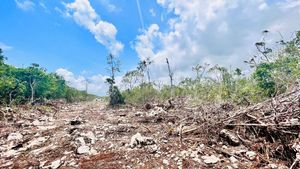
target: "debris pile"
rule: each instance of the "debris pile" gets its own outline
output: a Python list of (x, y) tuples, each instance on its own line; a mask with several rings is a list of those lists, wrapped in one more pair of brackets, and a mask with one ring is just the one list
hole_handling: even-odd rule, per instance
[(188, 99), (171, 100), (163, 104), (148, 103), (141, 108), (128, 106), (117, 109), (111, 109), (106, 107), (104, 102), (98, 100), (87, 102), (69, 104), (61, 102), (35, 106), (20, 106), (12, 108), (0, 108), (0, 168), (51, 168), (55, 169), (62, 168), (212, 168), (241, 169), (245, 168), (282, 169), (288, 168), (295, 169), (300, 167), (300, 140), (299, 136), (300, 126), (300, 91), (297, 90), (246, 108), (227, 103), (203, 105), (199, 106), (189, 106)]
[[(300, 90), (295, 90), (295, 91), (275, 97), (264, 102), (236, 112), (230, 117), (223, 121), (225, 129), (221, 130), (220, 135), (222, 142), (231, 147), (238, 146), (240, 142), (248, 150), (245, 154), (246, 159), (252, 161), (251, 166), (253, 168), (276, 168), (275, 165), (280, 164), (282, 168), (299, 168), (299, 151), (298, 147), (300, 130), (300, 124), (299, 120), (300, 114)], [(243, 158), (243, 155), (238, 157)], [(226, 149), (222, 150), (226, 152)]]

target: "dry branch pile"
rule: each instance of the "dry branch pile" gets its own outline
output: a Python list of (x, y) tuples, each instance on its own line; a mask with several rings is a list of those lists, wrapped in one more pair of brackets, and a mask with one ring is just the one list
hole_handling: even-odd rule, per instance
[(236, 112), (235, 114), (224, 121), (225, 128), (235, 136), (239, 138), (241, 144), (254, 151), (257, 155), (255, 159), (257, 164), (251, 167), (259, 167), (281, 162), (285, 165), (291, 168), (299, 168), (298, 160), (297, 156), (299, 144), (299, 139), (300, 123), (299, 119), (300, 115), (300, 90), (295, 90), (295, 91), (275, 97), (264, 102)]

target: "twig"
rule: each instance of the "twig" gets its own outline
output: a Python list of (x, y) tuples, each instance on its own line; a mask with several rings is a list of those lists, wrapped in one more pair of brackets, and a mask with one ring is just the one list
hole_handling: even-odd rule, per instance
[(293, 169), (296, 164), (297, 164), (299, 160), (300, 159), (296, 158), (293, 163), (289, 169)]
[(201, 127), (197, 127), (187, 130), (181, 132), (182, 134), (186, 134), (187, 133), (192, 132), (200, 128)]
[(232, 156), (236, 158), (241, 160), (245, 160), (249, 162), (251, 160), (249, 160), (245, 158), (240, 157), (236, 155), (225, 151), (221, 149), (216, 149), (218, 148), (210, 147), (218, 153), (223, 154), (224, 154), (228, 156)]
[(260, 124), (265, 124), (265, 123), (258, 119), (256, 119), (258, 118), (248, 113), (246, 113), (246, 116), (254, 120)]
[(236, 134), (237, 136), (246, 147), (251, 147), (251, 142), (247, 140), (242, 138), (237, 131)]
[(237, 124), (226, 124), (224, 125), (231, 126), (257, 126), (261, 127), (276, 126), (282, 126), (287, 127), (300, 126), (300, 124), (292, 124), (288, 123), (272, 124), (257, 124), (253, 123), (255, 124), (247, 123), (241, 123)]
[(153, 132), (147, 127), (142, 124), (141, 125), (141, 126), (148, 130), (151, 134)]

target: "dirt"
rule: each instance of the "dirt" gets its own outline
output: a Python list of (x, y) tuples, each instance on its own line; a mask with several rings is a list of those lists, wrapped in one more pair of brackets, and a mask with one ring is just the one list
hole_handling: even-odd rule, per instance
[(195, 107), (191, 107), (186, 104), (187, 100), (172, 101), (172, 106), (168, 106), (169, 102), (164, 105), (149, 103), (143, 108), (137, 108), (130, 106), (115, 109), (107, 108), (105, 102), (98, 100), (87, 102), (69, 104), (62, 102), (56, 102), (49, 105), (25, 106), (20, 106), (12, 108), (1, 108), (2, 117), (0, 123), (0, 168), (78, 168), (189, 168), (278, 168), (298, 168), (299, 133), (300, 125), (298, 120), (300, 112), (299, 91), (295, 91), (262, 103), (245, 108), (228, 103), (204, 105)]

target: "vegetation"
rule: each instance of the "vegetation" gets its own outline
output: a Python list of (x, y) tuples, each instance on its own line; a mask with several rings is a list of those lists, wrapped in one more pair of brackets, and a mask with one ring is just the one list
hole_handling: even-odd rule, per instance
[[(179, 84), (174, 84), (174, 73), (171, 69), (170, 63), (166, 57), (167, 66), (170, 79), (170, 85), (165, 85), (161, 87), (158, 83), (151, 81), (150, 74), (150, 66), (153, 62), (148, 58), (139, 62), (136, 70), (129, 71), (123, 76), (122, 83), (128, 88), (121, 93), (115, 83), (115, 75), (119, 71), (119, 62), (117, 58), (110, 54), (107, 58), (109, 76), (106, 80), (109, 85), (109, 105), (112, 106), (128, 103), (139, 105), (147, 102), (153, 100), (163, 101), (169, 99), (184, 97), (192, 99), (197, 104), (212, 102), (228, 101), (233, 103), (247, 105), (258, 102), (277, 95), (284, 92), (299, 81), (300, 73), (300, 32), (296, 32), (295, 36), (291, 40), (287, 41), (282, 40), (278, 42), (280, 49), (275, 50), (268, 46), (264, 37), (262, 41), (255, 43), (258, 53), (247, 61), (243, 61), (253, 70), (247, 74), (239, 68), (233, 70), (218, 65), (200, 64), (191, 67), (191, 71), (195, 72), (195, 78), (185, 78)], [(26, 68), (17, 68), (5, 63), (6, 58), (0, 48), (0, 105), (7, 105), (40, 102), (51, 99), (64, 99), (70, 102), (87, 100), (96, 97), (92, 95), (88, 95), (86, 91), (79, 91), (66, 85), (66, 81), (61, 77), (54, 73), (49, 73), (37, 64), (33, 64)], [(267, 36), (268, 32), (266, 29), (262, 35)]]
[(66, 85), (66, 81), (60, 76), (54, 73), (47, 73), (45, 69), (41, 67), (37, 64), (33, 64), (26, 68), (17, 68), (13, 66), (6, 64), (5, 63), (6, 58), (5, 58), (1, 49), (0, 50), (0, 105), (4, 105), (21, 104), (27, 103), (42, 102), (46, 100), (53, 99), (64, 99), (69, 102), (82, 101), (88, 99), (94, 98), (96, 96), (90, 95), (83, 91), (79, 91), (73, 88)]
[[(170, 77), (172, 85), (166, 85), (161, 88), (153, 83), (145, 83), (143, 79), (145, 71), (140, 71), (141, 63), (137, 69), (127, 73), (123, 78), (124, 83), (130, 83), (129, 87), (123, 93), (126, 102), (129, 103), (138, 105), (154, 99), (163, 101), (164, 100), (179, 97), (188, 97), (192, 99), (198, 104), (203, 103), (210, 102), (229, 101), (238, 104), (247, 105), (258, 102), (285, 92), (287, 89), (296, 84), (300, 77), (300, 32), (299, 30), (291, 40), (286, 42), (283, 39), (276, 43), (280, 45), (280, 49), (276, 50), (271, 49), (265, 41), (264, 37), (262, 41), (255, 43), (259, 55), (253, 56), (250, 60), (245, 62), (252, 69), (250, 73), (246, 74), (239, 68), (233, 70), (217, 65), (202, 64), (197, 64), (190, 69), (196, 73), (196, 79), (186, 78), (176, 85), (172, 83), (174, 73), (169, 70)], [(267, 36), (269, 31), (263, 31), (263, 37)], [(167, 66), (170, 67), (170, 64), (167, 59)], [(149, 67), (147, 69), (149, 72)]]
[(119, 68), (119, 62), (116, 57), (111, 54), (107, 56), (107, 63), (109, 66), (107, 69), (110, 74), (110, 77), (106, 79), (106, 81), (109, 85), (109, 93), (108, 91), (109, 97), (109, 105), (112, 106), (116, 106), (122, 104), (124, 104), (124, 99), (120, 92), (118, 88), (115, 84), (115, 73), (120, 71)]

